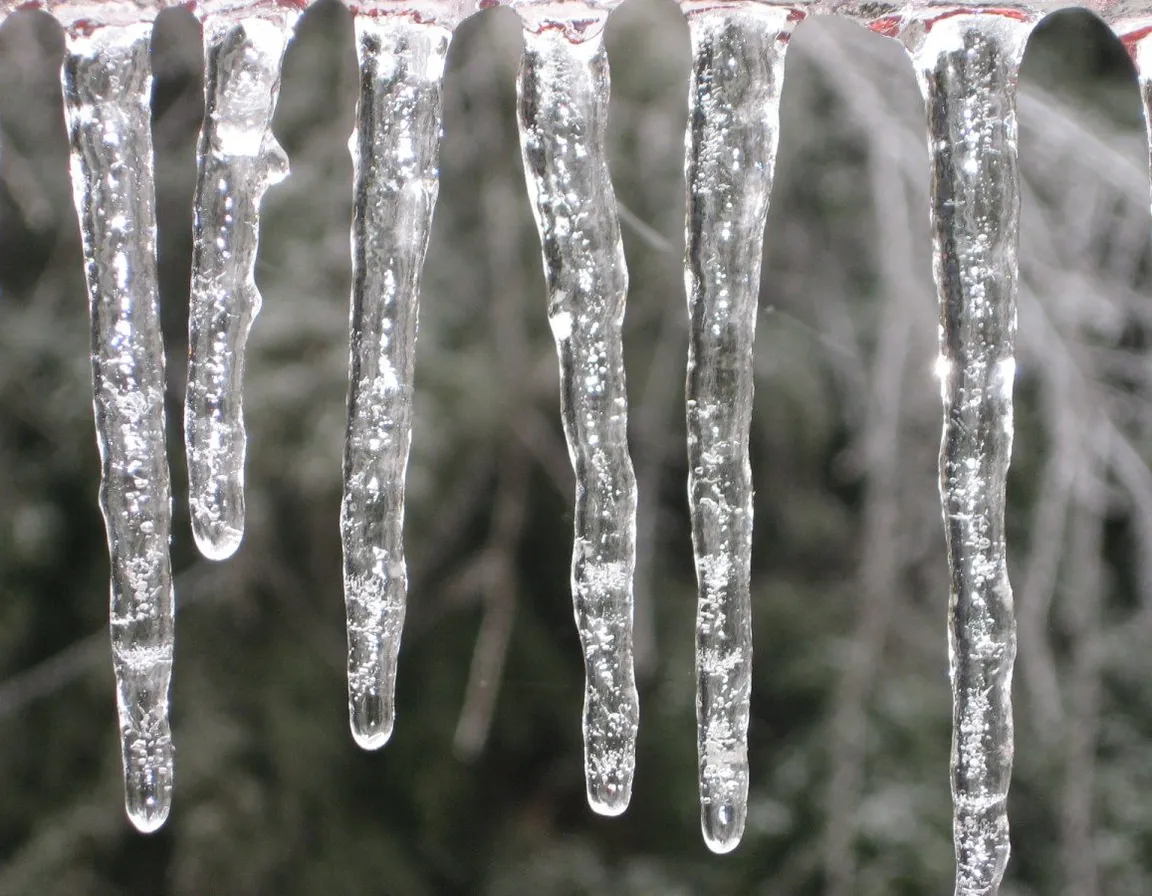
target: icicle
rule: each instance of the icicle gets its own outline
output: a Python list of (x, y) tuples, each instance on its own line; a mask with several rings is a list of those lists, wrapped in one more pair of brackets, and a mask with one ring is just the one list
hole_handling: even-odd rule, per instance
[(690, 318), (687, 406), (690, 502), (699, 593), (696, 644), (698, 745), (702, 833), (710, 849), (721, 854), (736, 848), (746, 821), (749, 770), (747, 750), (752, 650), (750, 583), (753, 507), (748, 447), (753, 395), (753, 354), (763, 242), (778, 136), (780, 91), (793, 17), (788, 9), (748, 6), (725, 9), (708, 8), (688, 14), (693, 53), (686, 163), (688, 194), (685, 272)]
[(350, 723), (354, 738), (365, 750), (383, 747), (392, 733), (397, 656), (405, 613), (407, 580), (402, 538), (405, 478), (411, 435), (413, 382), (420, 280), (438, 188), (438, 148), (441, 129), (441, 84), (451, 30), (443, 25), (417, 22), (401, 15), (372, 18), (362, 13), (354, 19), (361, 81), (356, 130), (349, 144), (355, 171), (352, 235), (353, 273), (350, 322), (350, 380), (341, 520), (349, 652), (348, 663)]
[(244, 492), (245, 431), (242, 408), (242, 382), (246, 340), (262, 301), (253, 278), (258, 244), (259, 207), (266, 188), (287, 176), (287, 158), (269, 129), (278, 93), (281, 60), (297, 14), (279, 8), (264, 18), (235, 19), (210, 16), (204, 24), (206, 109), (198, 148), (189, 326), (189, 360), (185, 420), (191, 514), (194, 537), (203, 556), (217, 560), (228, 558), (238, 547), (244, 531)]
[(141, 831), (155, 831), (166, 819), (171, 799), (173, 751), (168, 718), (168, 694), (173, 654), (174, 602), (169, 552), (171, 498), (165, 447), (164, 360), (157, 304), (152, 147), (150, 129), (150, 25), (96, 27), (88, 35), (70, 34), (63, 67), (64, 93), (72, 147), (71, 168), (75, 203), (81, 226), (92, 327), (92, 361), (95, 417), (102, 467), (100, 501), (106, 524), (111, 563), (110, 619), (128, 813)]
[(549, 303), (549, 317), (560, 360), (563, 423), (577, 480), (572, 581), (575, 614), (587, 669), (583, 721), (588, 801), (595, 811), (609, 816), (623, 812), (631, 798), (638, 716), (632, 649), (632, 581), (635, 553), (636, 483), (627, 447), (627, 408), (621, 338), (627, 281), (619, 224), (604, 146), (609, 94), (608, 60), (602, 43), (603, 18), (581, 34), (579, 23), (527, 29), (519, 79), (519, 113), (522, 148), (528, 186), (541, 237)]
[(1152, 171), (1152, 27), (1145, 19), (1143, 23), (1137, 22), (1134, 27), (1125, 27), (1121, 25), (1117, 30), (1122, 41), (1129, 53), (1137, 72), (1142, 97), (1146, 130), (1150, 148), (1150, 171)]
[(1033, 21), (1001, 14), (957, 12), (910, 24), (903, 35), (916, 66), (927, 105), (931, 173), (934, 268), (940, 303), (940, 355), (938, 367), (945, 413), (940, 460), (940, 483), (951, 574), (949, 641), (953, 695), (952, 779), (957, 896), (996, 895), (1010, 854), (1006, 801), (1013, 757), (1011, 682), (1016, 643), (1012, 596), (1006, 569), (1004, 520), (1006, 480), (1011, 453), (1019, 202), (1015, 92), (1019, 65)]

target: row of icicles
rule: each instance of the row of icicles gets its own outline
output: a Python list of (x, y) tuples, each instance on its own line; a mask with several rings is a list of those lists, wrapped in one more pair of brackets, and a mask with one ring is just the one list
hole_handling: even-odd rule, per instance
[[(1039, 13), (937, 7), (871, 22), (873, 29), (902, 40), (914, 61), (928, 109), (935, 270), (941, 309), (940, 377), (945, 413), (940, 480), (951, 570), (949, 633), (955, 721), (952, 762), (958, 894), (996, 893), (1009, 855), (1006, 801), (1013, 751), (1010, 688), (1015, 636), (1004, 550), (1004, 492), (1011, 445), (1018, 191), (1014, 91), (1023, 48)], [(752, 356), (764, 229), (772, 182), (786, 48), (802, 11), (768, 4), (686, 5), (693, 53), (686, 167), (688, 189), (686, 275), (691, 326), (687, 394), (692, 532), (699, 587), (696, 645), (699, 780), (703, 837), (717, 853), (735, 848), (745, 825), (748, 788), (747, 736), (751, 671), (750, 568), (752, 493), (748, 446), (753, 390)], [(103, 470), (100, 498), (111, 552), (111, 629), (129, 817), (143, 832), (157, 829), (168, 816), (173, 778), (168, 696), (173, 650), (173, 592), (169, 553), (171, 497), (164, 441), (164, 359), (158, 319), (150, 110), (149, 23), (87, 23), (71, 25), (63, 71), (75, 200), (82, 227), (92, 328), (95, 415)], [(595, 812), (623, 813), (631, 797), (638, 715), (631, 645), (636, 489), (626, 438), (627, 409), (620, 337), (628, 278), (604, 146), (610, 83), (602, 35), (605, 13), (576, 1), (566, 21), (562, 4), (547, 4), (550, 19), (528, 16), (519, 85), (519, 120), (528, 186), (543, 246), (550, 321), (560, 360), (563, 424), (577, 480), (571, 587), (587, 673), (583, 717), (587, 794)], [(420, 277), (436, 197), (443, 69), (454, 20), (417, 15), (356, 15), (360, 95), (351, 152), (355, 163), (349, 397), (342, 512), (351, 729), (361, 747), (380, 748), (392, 731), (395, 674), (407, 593), (402, 532)], [(287, 173), (286, 157), (270, 132), (281, 62), (297, 13), (285, 6), (262, 5), (258, 15), (205, 15), (206, 111), (198, 150), (185, 426), (194, 535), (203, 555), (220, 561), (234, 553), (243, 535), (245, 435), (241, 396), (245, 342), (261, 301), (253, 277), (261, 196)]]

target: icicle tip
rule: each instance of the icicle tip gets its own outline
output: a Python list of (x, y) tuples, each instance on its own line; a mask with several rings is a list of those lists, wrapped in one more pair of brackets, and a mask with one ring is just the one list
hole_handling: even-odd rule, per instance
[(152, 834), (159, 830), (165, 823), (169, 814), (167, 806), (162, 809), (150, 809), (146, 808), (135, 812), (128, 810), (128, 816), (133, 825), (142, 834)]
[(394, 714), (391, 701), (383, 699), (380, 695), (367, 694), (350, 704), (350, 727), (353, 738), (360, 748), (370, 751), (376, 751), (385, 746), (391, 737), (394, 725)]
[(125, 802), (126, 813), (133, 826), (140, 832), (146, 834), (154, 833), (163, 826), (169, 815), (171, 804), (171, 777), (165, 770), (170, 767), (170, 761), (130, 770), (126, 779)]
[(716, 854), (726, 854), (732, 852), (739, 845), (744, 831), (746, 816), (745, 808), (729, 801), (709, 803), (701, 808), (701, 827), (704, 840), (709, 850)]
[(222, 561), (228, 559), (236, 553), (242, 541), (244, 531), (218, 521), (207, 523), (194, 519), (193, 526), (194, 541), (201, 555), (212, 561)]
[(631, 780), (603, 780), (597, 782), (589, 781), (587, 787), (587, 799), (590, 807), (595, 813), (607, 817), (615, 817), (624, 813), (629, 806), (631, 795)]

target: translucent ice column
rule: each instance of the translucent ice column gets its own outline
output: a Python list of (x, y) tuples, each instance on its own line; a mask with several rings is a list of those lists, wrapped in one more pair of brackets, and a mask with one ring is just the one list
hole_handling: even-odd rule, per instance
[(778, 138), (780, 90), (793, 17), (789, 10), (748, 4), (724, 8), (709, 6), (687, 11), (693, 52), (686, 157), (688, 199), (685, 276), (690, 318), (687, 402), (689, 486), (694, 552), (699, 589), (696, 643), (698, 746), (701, 820), (704, 837), (711, 850), (726, 853), (737, 846), (745, 826), (749, 775), (747, 739), (750, 701), (752, 647), (750, 588), (753, 494), (748, 451), (753, 397), (753, 354), (763, 242)]
[(212, 559), (227, 559), (239, 545), (245, 528), (244, 471), (246, 440), (241, 394), (247, 337), (262, 300), (253, 279), (258, 245), (259, 207), (266, 188), (287, 176), (287, 158), (270, 130), (278, 92), (282, 57), (296, 18), (296, 12), (274, 7), (259, 19), (209, 15), (204, 24), (205, 64), (205, 115), (198, 144), (189, 322), (189, 364), (184, 423), (189, 475), (189, 500), (194, 538), (203, 555)]
[(405, 613), (407, 583), (403, 541), (405, 478), (411, 438), (414, 363), (421, 275), (438, 189), (438, 151), (441, 129), (442, 79), (451, 28), (401, 15), (360, 15), (355, 20), (360, 86), (356, 130), (350, 142), (355, 172), (352, 232), (353, 277), (350, 322), (350, 379), (341, 519), (348, 640), (348, 681), (351, 730), (356, 741), (366, 749), (380, 748), (393, 730), (397, 659)]
[(998, 12), (955, 11), (911, 22), (902, 34), (914, 61), (926, 101), (930, 149), (934, 270), (940, 304), (940, 350), (938, 372), (945, 411), (940, 458), (940, 483), (950, 571), (949, 648), (953, 694), (952, 779), (957, 896), (997, 894), (1010, 853), (1006, 804), (1013, 758), (1012, 671), (1016, 650), (1016, 630), (1005, 556), (1005, 491), (1012, 444), (1019, 196), (1015, 94), (1019, 65), (1033, 21)]
[(173, 655), (174, 601), (169, 552), (171, 497), (165, 446), (165, 379), (163, 346), (158, 318), (152, 147), (150, 129), (150, 25), (106, 26), (69, 34), (63, 68), (63, 84), (70, 138), (72, 184), (81, 228), (92, 329), (92, 365), (96, 430), (102, 466), (100, 502), (106, 525), (111, 561), (110, 622), (128, 813), (137, 828), (152, 832), (166, 820), (170, 805), (173, 770), (173, 750), (168, 717), (168, 694)]
[(540, 16), (529, 17), (519, 78), (519, 115), (523, 161), (542, 244), (549, 305), (549, 319), (559, 355), (563, 423), (576, 480), (575, 527), (572, 573), (574, 610), (586, 666), (583, 724), (588, 802), (595, 811), (608, 815), (623, 813), (630, 799), (635, 762), (638, 710), (632, 647), (632, 582), (635, 559), (636, 485), (627, 445), (627, 408), (621, 335), (628, 279), (605, 149), (609, 88), (608, 63), (602, 40), (603, 15), (590, 11), (587, 20), (552, 22)]

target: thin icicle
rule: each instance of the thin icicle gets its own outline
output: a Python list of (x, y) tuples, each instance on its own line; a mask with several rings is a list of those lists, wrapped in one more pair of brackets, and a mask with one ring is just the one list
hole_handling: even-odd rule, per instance
[(778, 139), (780, 94), (787, 44), (793, 27), (789, 9), (748, 6), (731, 9), (710, 9), (688, 14), (693, 55), (686, 157), (688, 196), (685, 275), (690, 317), (687, 405), (690, 507), (699, 593), (696, 641), (698, 746), (701, 823), (705, 841), (714, 852), (725, 853), (737, 847), (745, 826), (749, 775), (747, 739), (750, 703), (752, 647), (750, 573), (753, 515), (752, 484), (748, 450), (753, 398), (753, 352), (764, 233)]
[(203, 556), (217, 560), (228, 558), (239, 546), (245, 525), (244, 470), (246, 439), (242, 407), (242, 384), (247, 336), (262, 301), (253, 278), (258, 245), (259, 207), (266, 188), (287, 176), (287, 158), (270, 130), (279, 86), (281, 60), (297, 14), (279, 9), (265, 18), (209, 17), (204, 26), (206, 110), (198, 148), (189, 326), (189, 367), (184, 421), (193, 535)]
[(1146, 24), (1133, 30), (1121, 27), (1119, 31), (1121, 38), (1131, 57), (1137, 72), (1142, 97), (1145, 123), (1150, 150), (1150, 172), (1152, 172), (1152, 27)]
[(420, 281), (438, 189), (438, 149), (441, 130), (442, 80), (451, 30), (439, 24), (422, 24), (402, 16), (372, 18), (362, 14), (355, 19), (360, 85), (356, 130), (349, 144), (355, 172), (352, 236), (353, 274), (350, 321), (350, 379), (341, 519), (349, 657), (348, 668), (350, 723), (354, 738), (364, 749), (377, 749), (386, 743), (393, 730), (396, 665), (405, 612), (407, 581), (402, 539), (405, 479), (411, 436), (413, 384)]
[(107, 529), (111, 563), (110, 624), (123, 754), (127, 812), (141, 831), (155, 831), (166, 819), (170, 805), (173, 770), (173, 751), (168, 718), (168, 695), (173, 654), (174, 600), (169, 553), (171, 498), (165, 446), (165, 373), (157, 300), (152, 144), (150, 130), (150, 25), (98, 27), (87, 36), (70, 35), (63, 67), (63, 86), (72, 147), (71, 168), (74, 197), (81, 227), (92, 328), (92, 361), (95, 419), (102, 466), (100, 501)]
[(1016, 649), (1015, 619), (1005, 556), (1005, 487), (1011, 452), (1019, 203), (1015, 93), (1020, 60), (1033, 22), (998, 14), (949, 14), (910, 25), (904, 35), (918, 72), (927, 107), (931, 172), (934, 269), (940, 304), (940, 356), (938, 365), (945, 416), (940, 457), (940, 485), (951, 575), (949, 642), (953, 696), (952, 782), (957, 896), (992, 896), (999, 891), (1010, 850), (1006, 805), (1013, 757), (1012, 670)]
[(603, 815), (623, 813), (630, 799), (635, 762), (638, 710), (632, 647), (632, 582), (635, 559), (636, 482), (627, 446), (627, 407), (621, 337), (627, 287), (627, 275), (616, 208), (605, 151), (609, 90), (608, 63), (602, 41), (602, 19), (582, 34), (576, 26), (528, 28), (519, 77), (519, 114), (522, 149), (528, 185), (541, 238), (549, 304), (549, 319), (559, 354), (563, 424), (577, 481), (572, 581), (575, 616), (585, 658), (586, 682), (583, 721), (587, 793), (590, 806)]

